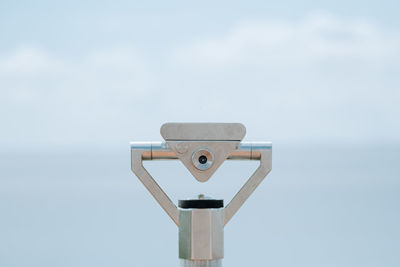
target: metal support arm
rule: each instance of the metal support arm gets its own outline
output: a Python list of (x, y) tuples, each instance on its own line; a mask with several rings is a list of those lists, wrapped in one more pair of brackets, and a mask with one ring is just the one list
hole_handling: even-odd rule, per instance
[(268, 174), (272, 168), (272, 151), (269, 149), (261, 151), (260, 162), (259, 166), (248, 180), (242, 187), (229, 203), (224, 209), (224, 227), (233, 216), (239, 209), (258, 186)]
[(135, 174), (148, 190), (160, 205), (171, 218), (179, 228), (179, 212), (176, 206), (167, 195), (156, 182), (153, 178), (144, 167), (142, 162), (143, 160), (142, 155), (148, 151), (142, 149), (136, 150), (131, 148), (131, 166), (132, 170)]
[[(143, 160), (175, 160), (179, 158), (168, 146), (165, 142), (133, 142), (131, 145), (131, 166), (132, 170), (160, 205), (172, 219), (177, 226), (179, 226), (179, 210), (144, 167)], [(260, 160), (260, 165), (231, 201), (224, 209), (224, 224), (225, 226), (243, 204), (272, 169), (272, 145), (268, 142), (243, 142), (238, 145), (237, 149), (231, 152), (227, 159), (230, 160)]]

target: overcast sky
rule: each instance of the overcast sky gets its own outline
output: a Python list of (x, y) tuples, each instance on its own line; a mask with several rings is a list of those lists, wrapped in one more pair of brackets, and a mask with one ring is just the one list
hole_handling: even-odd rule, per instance
[(0, 146), (12, 149), (26, 147), (102, 146), (107, 147), (124, 146), (131, 140), (160, 140), (159, 127), (165, 121), (210, 121), (243, 122), (248, 128), (247, 140), (270, 140), (283, 143), (311, 142), (382, 143), (400, 142), (400, 55), (399, 6), (396, 1), (379, 1), (368, 3), (364, 1), (329, 1), (332, 3), (315, 3), (311, 1), (244, 1), (240, 3), (229, 1), (203, 1), (195, 3), (184, 1), (148, 1), (144, 3), (129, 1), (86, 1), (85, 5), (77, 1), (50, 2), (45, 1), (1, 1), (0, 6)]

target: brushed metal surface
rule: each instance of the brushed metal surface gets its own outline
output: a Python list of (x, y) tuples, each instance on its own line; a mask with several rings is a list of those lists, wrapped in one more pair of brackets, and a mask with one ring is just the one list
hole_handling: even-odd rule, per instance
[[(169, 148), (174, 151), (178, 158), (195, 178), (200, 182), (207, 182), (210, 178), (222, 164), (226, 159), (232, 151), (236, 149), (239, 143), (238, 141), (166, 141)], [(212, 164), (205, 169), (199, 169), (193, 162), (193, 156), (200, 150), (206, 150), (210, 151), (208, 152), (213, 155)], [(179, 149), (184, 142), (187, 146), (187, 150), (183, 153), (179, 153)]]
[[(146, 151), (142, 153), (143, 160), (178, 160), (177, 154), (169, 148), (166, 142), (131, 142), (130, 144), (132, 150), (143, 149)], [(272, 150), (272, 142), (242, 142), (238, 144), (237, 148), (228, 155), (227, 160), (260, 160), (262, 150)], [(179, 145), (178, 148), (181, 152), (181, 153), (185, 153), (188, 149), (188, 144), (181, 142), (181, 144), (187, 144), (185, 145)]]
[(193, 260), (214, 260), (223, 258), (224, 250), (223, 235), (224, 221), (223, 217), (224, 213), (223, 208), (218, 209), (179, 209), (179, 220), (180, 224), (179, 229), (179, 258)]
[(180, 267), (221, 267), (222, 265), (222, 260), (191, 260), (181, 259), (180, 262)]
[(240, 123), (166, 123), (161, 126), (160, 132), (163, 138), (167, 141), (174, 141), (178, 140), (183, 141), (195, 141), (199, 140), (206, 141), (218, 141), (222, 140), (229, 141), (241, 141), (246, 133), (246, 129), (244, 125)]

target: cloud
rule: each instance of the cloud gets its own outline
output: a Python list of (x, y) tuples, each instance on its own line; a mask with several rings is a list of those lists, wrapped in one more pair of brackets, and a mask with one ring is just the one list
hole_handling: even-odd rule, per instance
[(98, 142), (109, 138), (103, 138), (114, 135), (113, 128), (121, 122), (118, 118), (130, 113), (132, 106), (142, 106), (141, 99), (146, 99), (153, 83), (151, 74), (146, 68), (146, 61), (134, 49), (126, 47), (119, 47), (109, 50), (89, 52), (83, 59), (71, 59), (58, 57), (40, 49), (30, 46), (24, 46), (0, 58), (0, 85), (2, 97), (0, 101), (1, 119), (4, 122), (1, 135), (5, 145), (18, 145), (26, 143), (30, 144), (34, 143), (42, 145), (49, 144), (60, 144), (69, 145), (73, 143)]
[(251, 21), (239, 24), (226, 35), (203, 39), (189, 45), (185, 45), (176, 49), (175, 54), (176, 58), (188, 64), (193, 64), (206, 67), (228, 67), (232, 64), (248, 64), (261, 63), (265, 65), (272, 64), (276, 67), (283, 67), (298, 63), (302, 65), (313, 64), (317, 61), (341, 59), (346, 60), (359, 60), (372, 62), (382, 60), (389, 60), (395, 53), (398, 58), (400, 39), (398, 33), (394, 35), (384, 32), (368, 21), (354, 20), (345, 20), (325, 14), (317, 14), (305, 18), (299, 21), (286, 22), (272, 21)]
[(164, 121), (240, 121), (249, 127), (249, 139), (270, 139), (282, 142), (307, 142), (311, 140), (330, 142), (356, 142), (400, 141), (400, 127), (397, 122), (400, 111), (400, 62), (400, 33), (388, 31), (366, 20), (344, 19), (324, 14), (317, 14), (295, 21), (272, 21), (264, 20), (239, 22), (228, 31), (217, 36), (208, 36), (183, 43), (176, 43), (173, 49), (155, 53), (154, 48), (139, 50), (131, 43), (106, 49), (94, 49), (81, 58), (69, 58), (32, 46), (22, 46), (6, 54), (0, 54), (0, 88), (2, 96), (0, 100), (0, 118), (4, 122), (0, 142), (13, 146), (36, 143), (44, 145), (71, 145), (128, 142), (127, 138), (158, 139), (158, 127)]
[[(286, 142), (290, 140), (339, 140), (348, 142), (374, 140), (388, 141), (399, 140), (400, 127), (395, 125), (396, 115), (400, 114), (400, 78), (393, 73), (400, 70), (400, 34), (396, 32), (389, 32), (367, 21), (352, 19), (344, 19), (324, 14), (316, 14), (297, 21), (251, 21), (238, 24), (229, 32), (220, 36), (208, 37), (182, 45), (175, 49), (172, 56), (177, 68), (189, 74), (185, 79), (195, 81), (192, 85), (215, 99), (214, 106), (206, 109), (212, 113), (221, 113), (225, 116), (233, 115), (244, 120), (253, 116), (252, 127), (260, 129), (259, 135), (267, 130), (274, 137)], [(262, 122), (265, 126), (260, 128), (257, 121)]]
[(56, 62), (52, 62), (52, 59), (47, 56), (43, 51), (29, 47), (21, 47), (10, 55), (1, 61), (0, 70), (2, 74), (15, 75), (20, 75), (35, 74), (44, 72), (48, 72), (54, 69)]

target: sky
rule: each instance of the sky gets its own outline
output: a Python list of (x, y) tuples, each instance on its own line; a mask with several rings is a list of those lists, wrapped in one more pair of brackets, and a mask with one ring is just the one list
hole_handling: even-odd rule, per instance
[(105, 147), (123, 146), (132, 140), (159, 140), (159, 126), (166, 121), (223, 121), (242, 122), (248, 127), (248, 140), (273, 140), (282, 144), (311, 142), (328, 143), (398, 143), (400, 139), (400, 127), (397, 118), (400, 113), (399, 69), (400, 43), (398, 8), (396, 1), (365, 2), (359, 1), (337, 1), (333, 2), (295, 1), (266, 2), (262, 1), (236, 2), (231, 1), (192, 3), (173, 1), (168, 3), (153, 1), (142, 3), (127, 1), (73, 1), (63, 2), (41, 1), (3, 1), (0, 5), (0, 84), (1, 96), (0, 116), (2, 123), (0, 145), (6, 149), (84, 147), (88, 146)]

